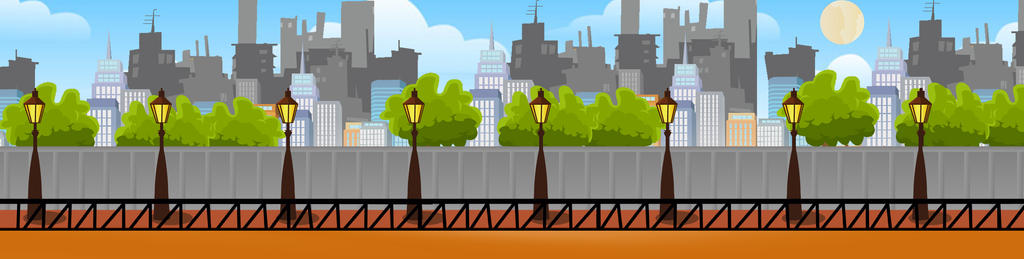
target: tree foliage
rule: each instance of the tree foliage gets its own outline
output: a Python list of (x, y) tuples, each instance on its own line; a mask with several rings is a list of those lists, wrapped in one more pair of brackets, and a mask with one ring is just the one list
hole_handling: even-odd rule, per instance
[(227, 105), (218, 102), (214, 104), (212, 112), (203, 116), (212, 134), (210, 140), (210, 146), (277, 146), (279, 139), (284, 137), (280, 120), (265, 113), (263, 109), (253, 105), (251, 101), (244, 97), (237, 97), (233, 100), (234, 114), (229, 111)]
[(470, 106), (473, 99), (472, 93), (463, 90), (462, 83), (458, 80), (449, 80), (446, 84), (443, 92), (438, 93), (439, 76), (433, 73), (429, 73), (420, 77), (415, 84), (407, 85), (401, 94), (392, 96), (387, 99), (385, 109), (379, 118), (388, 121), (389, 131), (393, 134), (405, 139), (411, 139), (411, 133), (412, 127), (407, 118), (402, 104), (410, 97), (413, 89), (418, 90), (418, 96), (425, 104), (420, 123), (417, 126), (420, 133), (418, 137), (418, 144), (424, 146), (465, 146), (467, 141), (477, 137), (477, 128), (482, 120), (481, 112), (477, 108)]
[[(81, 100), (79, 92), (74, 89), (69, 89), (64, 92), (59, 103), (54, 101), (57, 90), (56, 84), (47, 82), (35, 87), (39, 92), (39, 98), (46, 104), (41, 121), (38, 125), (39, 136), (37, 145), (44, 146), (93, 146), (95, 136), (99, 128), (98, 120), (88, 115), (90, 108), (89, 103)], [(3, 119), (0, 123), (0, 129), (5, 129), (8, 142), (18, 146), (32, 146), (32, 140), (31, 133), (33, 126), (28, 120), (23, 104), (31, 97), (31, 92), (22, 97), (18, 104), (12, 104), (3, 109)]]
[(647, 101), (639, 97), (631, 90), (627, 88), (618, 88), (616, 92), (616, 104), (612, 103), (609, 94), (601, 93), (597, 95), (595, 103), (587, 106), (587, 113), (597, 122), (593, 132), (593, 136), (589, 144), (591, 146), (648, 146), (660, 139), (660, 130), (664, 128), (657, 111), (655, 107), (650, 106)]
[[(552, 103), (547, 122), (544, 126), (546, 146), (583, 146), (589, 144), (592, 136), (592, 131), (595, 125), (594, 118), (587, 114), (587, 108), (568, 86), (561, 86), (559, 90), (559, 98), (555, 98), (554, 94), (550, 91), (544, 90), (545, 99)], [(536, 146), (538, 142), (537, 132), (539, 125), (534, 121), (529, 102), (536, 97), (536, 93), (543, 88), (535, 85), (530, 91), (531, 97), (527, 101), (527, 96), (520, 92), (514, 93), (512, 102), (505, 106), (505, 117), (498, 122), (499, 142), (502, 146)]]
[[(968, 85), (961, 83), (956, 86), (957, 94), (955, 98), (951, 91), (940, 84), (934, 83), (928, 86), (928, 99), (932, 104), (929, 120), (924, 124), (926, 135), (924, 144), (930, 146), (977, 146), (987, 139), (992, 116), (981, 102), (979, 97), (973, 93)], [(909, 99), (902, 104), (903, 113), (896, 118), (897, 140), (907, 146), (918, 146), (918, 126), (914, 121), (909, 108)]]
[[(798, 91), (798, 97), (804, 104), (803, 116), (798, 125), (798, 134), (806, 137), (808, 144), (815, 146), (827, 145), (834, 146), (838, 143), (846, 145), (860, 145), (864, 138), (874, 135), (874, 126), (879, 116), (878, 107), (869, 103), (870, 93), (867, 89), (860, 87), (859, 79), (855, 77), (847, 77), (838, 90), (835, 89), (836, 73), (831, 70), (826, 70), (817, 74), (812, 81), (804, 83)], [(784, 107), (776, 112), (781, 117), (785, 117)], [(790, 98), (788, 93), (784, 99)], [(787, 122), (787, 127), (792, 127)]]
[(996, 90), (991, 101), (985, 103), (985, 109), (992, 118), (992, 123), (990, 124), (989, 135), (985, 142), (991, 146), (1024, 146), (1024, 112), (1024, 102), (1019, 100), (1024, 94), (1024, 85), (1016, 85), (1013, 90), (1015, 95), (1018, 99), (1011, 102), (1006, 92), (1002, 90)]

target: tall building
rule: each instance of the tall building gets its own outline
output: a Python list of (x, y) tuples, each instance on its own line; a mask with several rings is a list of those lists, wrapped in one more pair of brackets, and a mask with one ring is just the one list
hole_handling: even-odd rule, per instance
[(699, 75), (697, 66), (693, 64), (676, 64), (674, 67), (674, 74), (670, 88), (670, 91), (673, 99), (677, 101), (683, 100), (687, 100), (692, 102), (696, 102), (697, 93), (702, 91), (702, 81)]
[(223, 72), (222, 56), (210, 56), (208, 36), (204, 36), (205, 48), (205, 55), (201, 56), (198, 52), (198, 46), (196, 56), (190, 56), (188, 52), (183, 53), (183, 60), (190, 60), (192, 69), (189, 77), (180, 81), (184, 90), (184, 94), (192, 101), (229, 102), (234, 98), (234, 82), (227, 77)]
[(480, 60), (477, 67), (477, 72), (475, 75), (475, 89), (489, 89), (501, 91), (505, 82), (510, 78), (508, 63), (506, 63), (506, 53), (502, 50), (496, 50), (494, 46), (494, 33), (492, 24), (491, 31), (489, 49), (480, 51)]
[(244, 97), (250, 100), (251, 102), (256, 103), (260, 101), (259, 96), (259, 81), (256, 79), (235, 79), (235, 97)]
[(292, 75), (291, 85), (289, 87), (292, 93), (292, 96), (299, 105), (297, 110), (305, 110), (314, 113), (316, 112), (316, 104), (320, 99), (319, 92), (314, 74), (306, 73), (304, 66), (300, 66), (301, 68), (299, 73)]
[(724, 103), (725, 105), (725, 97), (723, 93), (711, 91), (712, 92), (697, 92), (697, 103), (695, 103), (697, 122), (697, 146), (710, 147), (725, 146), (725, 134), (724, 127), (726, 117)]
[(330, 147), (341, 146), (342, 142), (343, 125), (342, 108), (341, 103), (337, 101), (318, 101), (316, 104), (316, 110), (313, 124), (315, 128), (314, 133), (315, 138), (314, 141), (316, 147)]
[(238, 9), (239, 14), (238, 15), (239, 19), (238, 26), (238, 39), (237, 43), (244, 44), (249, 44), (256, 43), (257, 39), (257, 0), (239, 0)]
[(786, 121), (784, 119), (776, 118), (772, 118), (768, 119), (759, 119), (757, 123), (757, 147), (777, 147), (788, 146), (787, 142), (789, 141), (789, 135), (787, 131)]
[(148, 89), (153, 92), (164, 89), (167, 96), (172, 100), (174, 96), (184, 94), (183, 84), (179, 81), (189, 77), (190, 73), (189, 68), (176, 66), (175, 50), (162, 50), (162, 32), (155, 32), (156, 17), (152, 17), (150, 33), (139, 33), (139, 48), (130, 51), (130, 60), (127, 74), (127, 88), (134, 89)]
[[(1014, 32), (1015, 36), (1015, 42), (1013, 46), (1013, 66), (1017, 67), (1017, 77), (1018, 79), (1016, 84), (1024, 84), (1024, 67), (1024, 44), (1024, 22), (1018, 22), (1018, 29)], [(1024, 20), (1024, 0), (1018, 0), (1018, 21)]]
[[(312, 114), (307, 110), (298, 110), (295, 115), (294, 122), (290, 125), (292, 130), (291, 141), (291, 146), (298, 147), (309, 147), (313, 146), (313, 139), (314, 134), (313, 130), (314, 128)], [(279, 146), (286, 146), (285, 138), (281, 138), (279, 141)], [(281, 123), (282, 130), (287, 130), (288, 125)]]
[(571, 67), (574, 59), (559, 57), (558, 45), (557, 41), (545, 39), (545, 24), (537, 22), (536, 8), (533, 13), (533, 23), (522, 24), (522, 38), (513, 42), (511, 54), (510, 73), (511, 79), (530, 79), (537, 85), (550, 88), (557, 94), (557, 87), (566, 84), (566, 78), (563, 71)]
[(643, 87), (644, 85), (644, 77), (642, 71), (638, 69), (619, 69), (618, 72), (618, 88), (627, 88), (631, 90), (635, 93), (641, 93), (645, 92)]
[(620, 30), (622, 34), (639, 34), (639, 26), (640, 0), (622, 0), (621, 9), (621, 15), (622, 17), (620, 25), (621, 26)]
[(362, 122), (359, 131), (358, 147), (385, 147), (390, 146), (391, 135), (388, 129), (388, 124), (385, 122), (375, 121), (377, 122)]
[(875, 63), (875, 68), (872, 72), (872, 86), (890, 86), (899, 89), (904, 77), (908, 74), (906, 64), (903, 59), (903, 53), (901, 48), (892, 46), (891, 33), (891, 25), (888, 29), (886, 46), (878, 49), (878, 56)]
[(362, 126), (362, 122), (345, 122), (345, 128), (343, 132), (344, 136), (343, 138), (343, 142), (342, 146), (347, 147), (355, 147), (359, 146), (360, 130)]
[(341, 8), (342, 28), (344, 35), (341, 40), (341, 43), (344, 47), (352, 52), (352, 66), (358, 68), (367, 68), (375, 52), (374, 49), (375, 44), (374, 5), (374, 1), (344, 1)]
[[(0, 89), (0, 120), (4, 119), (3, 118), (3, 110), (9, 106), (13, 104), (20, 104), (20, 99), (26, 94), (18, 89)], [(0, 128), (0, 135), (2, 135), (7, 131)], [(6, 138), (3, 138), (0, 142), (0, 144), (6, 143)], [(5, 145), (8, 146), (14, 146), (12, 145)]]
[(115, 136), (116, 131), (120, 126), (121, 113), (120, 113), (117, 99), (99, 99), (91, 98), (87, 100), (90, 106), (90, 110), (87, 114), (93, 117), (97, 120), (99, 127), (94, 140), (94, 146), (99, 147), (110, 147), (117, 146)]
[(930, 78), (926, 77), (905, 77), (902, 82), (899, 89), (899, 95), (902, 101), (911, 100), (917, 97), (917, 89), (923, 89), (927, 95), (928, 91), (929, 91), (928, 87), (932, 82)]
[(232, 78), (237, 80), (241, 79), (257, 81), (258, 94), (255, 95), (258, 99), (250, 99), (255, 103), (270, 103), (275, 102), (283, 97), (284, 90), (288, 87), (289, 81), (285, 81), (285, 78), (275, 77), (274, 70), (275, 72), (273, 48), (276, 44), (247, 43), (247, 44), (237, 43), (239, 44), (232, 44), (235, 48), (235, 54), (233, 57), (232, 74)]
[(729, 113), (726, 123), (726, 146), (731, 147), (753, 147), (757, 145), (757, 123), (756, 114), (752, 113)]
[(488, 147), (499, 146), (498, 139), (499, 134), (497, 130), (498, 123), (504, 114), (503, 110), (504, 106), (501, 93), (493, 89), (474, 89), (469, 91), (473, 96), (473, 100), (470, 105), (480, 110), (481, 114), (481, 121), (478, 127), (476, 138), (468, 142), (466, 146), (479, 147)]
[(32, 61), (30, 58), (19, 57), (17, 49), (15, 52), (14, 59), (8, 61), (8, 67), (0, 67), (0, 89), (17, 89), (23, 92), (30, 92), (36, 87), (35, 80), (35, 76), (36, 66), (40, 63)]
[(919, 36), (910, 39), (907, 63), (907, 75), (914, 77), (929, 77), (933, 82), (948, 85), (959, 83), (964, 80), (964, 73), (959, 68), (970, 64), (970, 56), (957, 54), (954, 37), (942, 37), (942, 20), (935, 20), (934, 4), (931, 8), (931, 19), (919, 21)]
[(879, 117), (874, 127), (875, 130), (873, 135), (865, 139), (862, 145), (867, 146), (897, 146), (895, 124), (895, 120), (902, 110), (902, 103), (897, 88), (893, 86), (875, 86), (866, 88), (870, 91), (871, 95), (868, 102), (876, 106), (879, 112)]
[(126, 77), (124, 73), (121, 61), (112, 59), (110, 38), (108, 34), (107, 49), (107, 53), (106, 58), (98, 61), (94, 82), (92, 86), (92, 98), (99, 99), (113, 99), (121, 102), (122, 98), (121, 93), (125, 88), (126, 84)]
[(387, 121), (379, 117), (386, 109), (386, 103), (388, 98), (395, 95), (401, 94), (406, 86), (406, 83), (400, 80), (375, 80), (371, 85), (370, 93), (371, 99), (370, 98), (371, 110), (371, 121)]
[(566, 77), (566, 83), (576, 92), (603, 92), (608, 93), (614, 97), (616, 89), (616, 75), (611, 69), (610, 65), (606, 64), (605, 51), (605, 47), (593, 47), (592, 42), (591, 27), (587, 26), (587, 46), (583, 47), (582, 32), (579, 32), (580, 45), (577, 47), (571, 47), (571, 41), (567, 41), (568, 47), (567, 52), (559, 55), (569, 56), (574, 59), (572, 67), (563, 71)]
[(532, 96), (529, 92), (533, 86), (536, 86), (532, 80), (508, 80), (503, 87), (502, 93), (503, 103), (507, 104), (511, 103), (513, 97), (516, 92), (520, 92), (524, 93), (529, 102), (529, 97)]
[(669, 125), (672, 132), (670, 139), (670, 143), (672, 147), (688, 147), (697, 146), (696, 132), (697, 130), (697, 123), (695, 106), (693, 102), (689, 100), (677, 100), (677, 111), (673, 123)]
[(769, 79), (777, 77), (799, 77), (803, 82), (812, 81), (815, 75), (815, 61), (816, 53), (820, 50), (814, 49), (808, 45), (801, 45), (795, 42), (795, 46), (788, 49), (788, 54), (775, 54), (772, 52), (765, 52), (765, 59), (766, 69)]
[(121, 99), (125, 103), (119, 103), (121, 113), (127, 113), (129, 110), (133, 102), (137, 102), (141, 103), (148, 112), (148, 103), (149, 105), (148, 96), (152, 95), (150, 89), (125, 89), (122, 91), (122, 95)]
[(793, 76), (782, 76), (780, 77), (775, 77), (769, 78), (768, 109), (768, 118), (783, 118), (782, 116), (778, 116), (777, 112), (782, 108), (782, 104), (785, 100), (786, 95), (790, 93), (793, 90), (799, 90), (804, 81), (801, 77)]
[(976, 36), (976, 43), (970, 44), (972, 52), (970, 64), (959, 69), (964, 72), (964, 83), (968, 84), (973, 89), (1002, 89), (1012, 96), (1012, 89), (1015, 80), (1014, 75), (1015, 71), (1007, 62), (1003, 60), (1003, 48), (1001, 44), (990, 42), (988, 23), (984, 23), (984, 33), (985, 39), (984, 43), (980, 43), (980, 36)]

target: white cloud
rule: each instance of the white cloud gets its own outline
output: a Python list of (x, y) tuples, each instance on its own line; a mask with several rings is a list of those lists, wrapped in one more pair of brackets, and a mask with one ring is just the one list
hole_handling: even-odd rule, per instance
[[(421, 53), (419, 70), (421, 74), (428, 73), (439, 73), (443, 82), (452, 79), (461, 79), (465, 90), (473, 87), (472, 77), (479, 59), (479, 50), (487, 49), (489, 45), (489, 40), (485, 38), (471, 39), (465, 39), (459, 29), (447, 24), (428, 26), (424, 17), (415, 5), (407, 0), (375, 0), (375, 51), (378, 56), (389, 56), (391, 50), (395, 50), (400, 39), (403, 47), (412, 48)], [(504, 46), (496, 42), (495, 49), (505, 50)]]
[(1012, 57), (1012, 47), (1015, 41), (1015, 36), (1012, 32), (1016, 30), (1018, 23), (1014, 22), (1005, 25), (999, 30), (995, 38), (996, 43), (1002, 44), (1003, 50), (1003, 56), (1004, 60), (1010, 61)]
[[(325, 22), (325, 29), (324, 38), (341, 38), (341, 24), (336, 22)], [(316, 32), (316, 28), (315, 24), (309, 28), (309, 32)]]
[(853, 54), (847, 54), (838, 57), (830, 62), (827, 68), (836, 72), (837, 76), (836, 81), (836, 88), (839, 88), (846, 77), (852, 76), (857, 77), (860, 81), (860, 86), (865, 87), (869, 85), (871, 81), (871, 68), (867, 61), (859, 55)]
[(82, 17), (74, 13), (65, 12), (59, 13), (51, 13), (49, 9), (44, 3), (36, 1), (0, 0), (0, 40), (45, 40), (66, 39), (79, 40), (88, 38), (91, 31), (88, 22)]

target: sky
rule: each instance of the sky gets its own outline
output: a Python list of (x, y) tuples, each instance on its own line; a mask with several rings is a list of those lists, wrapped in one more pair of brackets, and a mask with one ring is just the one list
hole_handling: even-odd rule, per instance
[[(37, 83), (54, 82), (62, 89), (77, 88), (85, 99), (90, 95), (97, 60), (104, 58), (107, 35), (111, 37), (114, 58), (127, 63), (129, 51), (138, 47), (138, 34), (150, 30), (142, 21), (154, 9), (158, 9), (157, 30), (163, 33), (163, 49), (175, 49), (179, 60), (183, 49), (193, 49), (194, 42), (209, 34), (212, 55), (225, 57), (225, 73), (230, 73), (233, 48), (230, 44), (237, 40), (237, 0), (204, 1), (192, 0), (160, 1), (110, 0), (46, 0), (42, 1), (0, 0), (0, 60), (13, 59), (15, 48), (21, 55), (40, 63), (37, 69)], [(376, 0), (376, 54), (389, 55), (401, 39), (403, 47), (411, 47), (422, 53), (419, 72), (437, 72), (443, 80), (461, 79), (467, 89), (471, 88), (479, 51), (486, 48), (489, 29), (493, 25), (499, 50), (521, 38), (521, 24), (533, 21), (525, 12), (534, 0), (479, 1), (475, 0)], [(767, 51), (783, 53), (793, 46), (794, 38), (819, 50), (816, 61), (816, 70), (835, 69), (841, 77), (852, 75), (862, 77), (862, 87), (870, 84), (869, 75), (879, 48), (885, 45), (887, 23), (892, 23), (893, 45), (907, 50), (909, 38), (917, 36), (918, 21), (930, 18), (921, 1), (852, 0), (864, 14), (865, 24), (862, 34), (850, 44), (840, 45), (828, 41), (822, 33), (819, 24), (822, 11), (832, 0), (760, 0), (758, 4), (759, 116), (767, 115), (767, 79), (764, 71), (763, 54)], [(619, 30), (619, 0), (543, 0), (538, 19), (546, 25), (547, 40), (558, 40), (560, 51), (565, 40), (576, 40), (576, 30), (585, 30), (587, 25), (593, 26), (594, 46), (604, 46), (609, 52), (609, 64), (614, 59), (615, 35)], [(957, 37), (957, 48), (961, 47), (959, 38), (974, 37), (974, 30), (989, 22), (991, 40), (1004, 44), (1004, 59), (1009, 60), (1012, 31), (1017, 21), (1017, 0), (946, 0), (936, 7), (936, 18), (943, 20), (943, 32), (946, 37)], [(317, 11), (326, 12), (328, 37), (340, 35), (340, 0), (260, 0), (258, 15), (258, 41), (275, 44), (280, 40), (279, 21), (284, 17), (307, 19), (312, 29)], [(696, 21), (698, 3), (705, 0), (641, 0), (640, 32), (661, 34), (661, 8), (678, 7), (691, 10), (692, 19)], [(709, 26), (722, 27), (722, 0), (710, 1)]]

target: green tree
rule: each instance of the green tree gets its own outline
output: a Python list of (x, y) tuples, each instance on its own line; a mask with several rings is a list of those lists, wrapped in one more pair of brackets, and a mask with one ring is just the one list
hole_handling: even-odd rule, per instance
[[(55, 84), (47, 82), (35, 87), (39, 92), (39, 98), (46, 104), (44, 112), (38, 127), (39, 132), (38, 145), (43, 146), (93, 146), (95, 135), (100, 127), (96, 119), (88, 115), (90, 108), (89, 103), (81, 100), (79, 92), (74, 89), (65, 90), (59, 103), (54, 101), (57, 90)], [(23, 103), (31, 97), (31, 92), (22, 97), (18, 104), (12, 104), (3, 109), (3, 119), (0, 123), (0, 129), (5, 129), (8, 142), (18, 146), (32, 146), (31, 132), (33, 127), (27, 118)]]
[(1024, 102), (1019, 100), (1020, 96), (1024, 96), (1024, 85), (1016, 85), (1013, 90), (1018, 99), (1011, 103), (1008, 94), (1003, 90), (996, 90), (993, 95), (993, 99), (984, 104), (985, 109), (992, 119), (988, 139), (984, 142), (992, 146), (1024, 146), (1024, 115)]
[[(595, 125), (594, 118), (587, 114), (587, 108), (568, 86), (560, 86), (559, 91), (559, 98), (555, 98), (553, 92), (545, 91), (545, 98), (552, 104), (548, 120), (545, 126), (545, 146), (583, 146), (589, 144)], [(499, 137), (499, 143), (503, 146), (535, 146), (539, 143), (536, 132), (539, 125), (534, 122), (531, 110), (528, 103), (535, 97), (528, 98), (522, 93), (517, 92), (513, 96), (513, 101), (505, 106), (505, 117), (500, 120), (498, 125)], [(531, 97), (539, 90), (544, 88), (535, 85), (530, 91)]]
[(204, 120), (210, 129), (211, 133), (210, 146), (278, 146), (278, 140), (284, 137), (280, 121), (275, 117), (266, 114), (263, 109), (252, 104), (250, 100), (244, 97), (236, 97), (233, 101), (235, 114), (231, 114), (224, 103), (215, 103), (211, 113), (204, 115)]
[[(815, 146), (829, 145), (834, 147), (837, 143), (846, 144), (860, 145), (864, 138), (874, 134), (874, 126), (877, 121), (879, 114), (876, 106), (869, 103), (870, 91), (860, 87), (859, 79), (855, 77), (847, 77), (838, 90), (835, 89), (836, 73), (831, 70), (826, 70), (817, 74), (812, 81), (804, 83), (798, 91), (798, 97), (805, 104), (801, 121), (797, 124), (799, 134), (806, 137), (808, 144)], [(783, 107), (776, 112), (778, 116), (785, 117), (785, 112)], [(789, 98), (788, 93), (784, 99)], [(787, 127), (792, 127), (787, 123)]]
[[(193, 105), (187, 97), (179, 94), (165, 125), (165, 146), (209, 146), (211, 131), (210, 127), (204, 124), (204, 120), (198, 108)], [(151, 110), (147, 112), (147, 106), (136, 101), (130, 104), (129, 112), (122, 115), (123, 126), (118, 129), (115, 136), (119, 146), (155, 146), (159, 144), (158, 134), (159, 126), (155, 121), (152, 115)], [(149, 96), (147, 103), (152, 102), (157, 96)]]
[[(980, 101), (979, 97), (973, 93), (968, 85), (961, 83), (956, 86), (957, 94), (955, 98), (950, 90), (940, 84), (934, 83), (928, 86), (928, 99), (932, 104), (931, 110), (928, 122), (924, 124), (926, 135), (924, 144), (930, 146), (977, 146), (988, 137), (991, 116)], [(897, 141), (908, 146), (918, 146), (917, 135), (918, 126), (914, 121), (909, 109), (909, 99), (902, 104), (903, 113), (896, 118)]]
[(598, 93), (595, 103), (587, 105), (587, 112), (596, 123), (589, 146), (649, 146), (660, 139), (660, 130), (664, 128), (656, 109), (650, 106), (647, 101), (639, 97), (631, 90), (627, 88), (618, 88), (616, 92), (617, 105), (612, 103), (610, 96), (606, 93)]
[(468, 140), (476, 138), (478, 127), (482, 118), (481, 113), (478, 109), (470, 105), (473, 99), (472, 93), (463, 90), (462, 83), (458, 80), (448, 80), (443, 92), (438, 93), (439, 78), (437, 74), (429, 73), (420, 77), (416, 83), (406, 86), (401, 94), (392, 96), (387, 99), (385, 111), (381, 113), (380, 118), (389, 122), (389, 131), (393, 134), (406, 139), (411, 139), (412, 126), (408, 121), (402, 103), (411, 97), (411, 93), (414, 88), (418, 91), (418, 96), (425, 104), (421, 120), (417, 126), (419, 131), (418, 144), (424, 146), (464, 146)]

